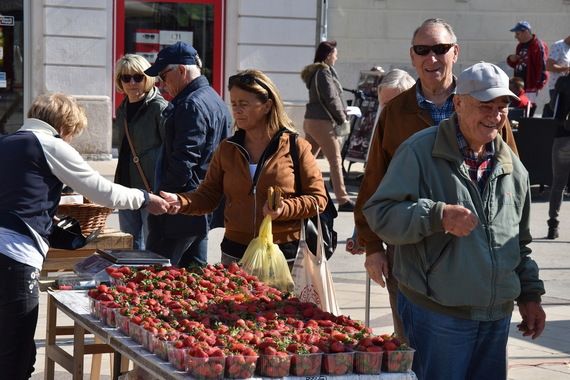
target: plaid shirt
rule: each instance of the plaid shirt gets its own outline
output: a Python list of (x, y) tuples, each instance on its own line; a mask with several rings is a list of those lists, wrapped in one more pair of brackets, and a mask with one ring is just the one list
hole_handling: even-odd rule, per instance
[(479, 187), (480, 193), (483, 193), (487, 180), (493, 168), (493, 158), (495, 154), (494, 145), (492, 141), (485, 145), (485, 149), (481, 157), (470, 148), (457, 123), (456, 135), (460, 151), (464, 157), (464, 161), (468, 168), (470, 177), (473, 183), (474, 183)]
[(418, 79), (416, 89), (416, 96), (419, 108), (425, 109), (429, 112), (434, 122), (434, 125), (438, 125), (442, 120), (449, 118), (454, 111), (453, 96), (456, 90), (455, 84), (455, 80), (454, 78), (453, 87), (453, 91), (452, 93), (441, 107), (439, 107), (429, 100), (423, 96), (421, 87), (421, 83)]

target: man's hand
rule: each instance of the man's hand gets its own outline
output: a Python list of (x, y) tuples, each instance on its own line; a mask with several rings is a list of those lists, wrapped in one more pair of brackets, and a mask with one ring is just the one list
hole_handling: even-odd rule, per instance
[(522, 317), (522, 321), (518, 326), (517, 324), (518, 330), (522, 332), (523, 336), (531, 336), (532, 339), (535, 339), (539, 337), (543, 331), (545, 327), (545, 313), (540, 303), (536, 302), (527, 302), (525, 303), (519, 303), (519, 311)]
[(385, 287), (386, 285), (384, 278), (388, 278), (389, 274), (388, 259), (385, 251), (379, 251), (374, 253), (366, 255), (365, 261), (364, 265), (368, 273), (369, 277), (377, 283), (382, 287)]
[(520, 60), (520, 57), (519, 56), (515, 54), (512, 54), (508, 56), (508, 60), (511, 62), (516, 63)]
[(181, 206), (180, 201), (177, 194), (163, 191), (162, 192), (161, 190), (160, 195), (169, 205), (168, 209), (168, 213), (171, 214), (175, 214), (179, 211)]
[(442, 227), (446, 233), (450, 233), (456, 236), (461, 237), (469, 235), (474, 228), (478, 225), (478, 218), (468, 209), (459, 205), (452, 205), (446, 204), (444, 207), (442, 223)]
[(153, 194), (149, 194), (149, 200), (147, 205), (146, 208), (149, 212), (150, 213), (154, 215), (160, 215), (165, 213), (169, 210), (169, 206), (168, 202), (160, 197)]

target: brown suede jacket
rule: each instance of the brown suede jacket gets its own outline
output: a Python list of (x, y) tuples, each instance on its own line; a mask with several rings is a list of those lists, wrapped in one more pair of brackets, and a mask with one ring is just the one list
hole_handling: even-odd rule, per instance
[[(429, 112), (419, 107), (417, 103), (416, 90), (417, 84), (396, 97), (388, 103), (382, 111), (372, 139), (370, 145), (365, 172), (358, 194), (354, 215), (360, 245), (365, 247), (367, 255), (374, 252), (383, 251), (382, 241), (370, 228), (362, 212), (362, 208), (366, 202), (376, 191), (387, 170), (389, 164), (400, 144), (416, 132), (434, 125), (433, 121)], [(500, 132), (503, 139), (517, 155), (518, 153), (509, 120)]]
[(295, 192), (295, 180), (292, 161), (290, 153), (289, 133), (285, 132), (279, 137), (273, 138), (266, 149), (268, 156), (255, 187), (249, 169), (249, 155), (243, 145), (245, 131), (239, 129), (234, 136), (223, 141), (214, 153), (204, 180), (196, 191), (179, 194), (181, 205), (180, 213), (195, 215), (208, 214), (214, 210), (225, 195), (224, 219), (225, 223), (225, 238), (246, 246), (258, 233), (263, 217), (262, 209), (267, 199), (267, 189), (271, 186), (277, 186), (282, 190), (284, 209), (282, 213), (272, 224), (274, 243), (279, 244), (298, 240), (300, 236), (300, 220), (316, 215), (318, 206), (323, 211), (328, 203), (321, 171), (311, 151), (311, 145), (303, 138), (297, 137), (298, 144), (301, 186), (303, 195), (297, 196)]

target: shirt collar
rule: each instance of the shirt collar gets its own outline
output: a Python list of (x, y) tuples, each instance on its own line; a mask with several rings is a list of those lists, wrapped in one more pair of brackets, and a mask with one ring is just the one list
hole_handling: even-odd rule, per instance
[[(434, 103), (429, 100), (423, 95), (423, 91), (420, 78), (417, 81), (416, 90), (416, 94), (417, 102), (420, 107), (421, 108), (428, 109), (432, 107), (435, 107)], [(456, 92), (456, 79), (457, 78), (453, 77), (452, 87), (452, 91), (446, 101), (446, 103), (452, 101), (453, 97)]]
[(456, 126), (456, 135), (459, 148), (461, 153), (465, 159), (476, 160), (474, 161), (481, 162), (487, 160), (491, 158), (495, 155), (495, 149), (493, 141), (490, 142), (485, 145), (485, 149), (482, 157), (479, 157), (477, 153), (472, 150), (469, 146), (466, 140), (459, 127), (459, 123), (457, 121)]

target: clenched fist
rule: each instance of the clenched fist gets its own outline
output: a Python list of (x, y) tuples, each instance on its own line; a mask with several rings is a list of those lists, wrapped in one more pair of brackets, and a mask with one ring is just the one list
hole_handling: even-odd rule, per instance
[(478, 218), (471, 210), (459, 205), (450, 205), (448, 204), (444, 206), (442, 225), (445, 232), (460, 237), (469, 235), (474, 228), (478, 225)]

